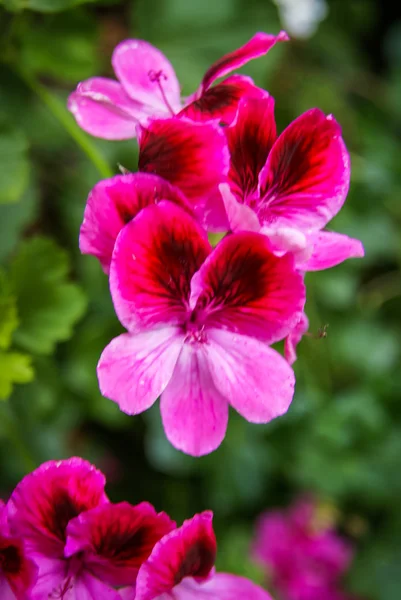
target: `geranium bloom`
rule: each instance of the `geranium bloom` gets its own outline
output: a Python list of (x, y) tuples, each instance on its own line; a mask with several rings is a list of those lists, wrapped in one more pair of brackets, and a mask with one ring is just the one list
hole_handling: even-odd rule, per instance
[(319, 521), (318, 508), (315, 502), (302, 499), (287, 511), (273, 511), (262, 515), (258, 522), (253, 552), (256, 559), (266, 567), (271, 576), (273, 585), (285, 600), (345, 600), (346, 596), (340, 591), (339, 580), (348, 568), (352, 557), (352, 550), (349, 544), (335, 532), (330, 523)]
[(222, 573), (215, 573), (214, 566), (216, 551), (216, 541), (212, 525), (212, 512), (204, 512), (187, 521), (179, 528), (162, 538), (155, 546), (149, 558), (140, 568), (137, 580), (136, 594), (123, 596), (128, 600), (197, 600), (236, 600), (240, 598), (250, 600), (271, 600), (270, 595), (264, 590), (247, 579), (238, 576)]
[(342, 207), (348, 191), (350, 173), (349, 156), (342, 138), (340, 126), (331, 115), (326, 116), (318, 109), (312, 109), (300, 116), (277, 138), (274, 116), (274, 100), (269, 97), (260, 99), (244, 99), (240, 102), (236, 121), (232, 126), (225, 128), (231, 157), (229, 176), (229, 186), (223, 185), (221, 189), (232, 231), (246, 230), (259, 231), (268, 236), (277, 254), (293, 251), (299, 269), (305, 271), (324, 269), (336, 265), (350, 257), (361, 257), (364, 253), (361, 242), (344, 235), (322, 230)]
[(201, 227), (184, 210), (169, 202), (162, 201), (157, 205), (151, 205), (122, 229), (116, 241), (110, 271), (110, 288), (117, 316), (129, 332), (114, 339), (105, 349), (98, 364), (98, 376), (102, 394), (118, 403), (121, 409), (128, 414), (138, 414), (149, 408), (161, 394), (162, 421), (168, 438), (174, 446), (192, 455), (206, 454), (218, 447), (225, 435), (229, 403), (250, 422), (264, 423), (286, 412), (293, 396), (294, 376), (292, 370), (282, 356), (267, 345), (284, 338), (296, 323), (304, 304), (304, 290), (302, 278), (294, 269), (292, 255), (278, 258), (271, 252), (267, 238), (259, 234), (246, 232), (229, 236), (222, 240), (213, 251)]
[(184, 102), (184, 109), (180, 96), (180, 86), (172, 65), (160, 51), (145, 41), (133, 39), (121, 42), (113, 52), (112, 63), (118, 81), (100, 77), (92, 78), (79, 84), (76, 91), (69, 96), (68, 106), (82, 129), (95, 136), (107, 139), (126, 139), (136, 137), (137, 123), (145, 121), (150, 116), (159, 117), (183, 114), (194, 120), (206, 120), (217, 118), (227, 123), (231, 122), (235, 114), (239, 98), (245, 95), (259, 96), (262, 92), (254, 86), (252, 81), (248, 76), (234, 75), (211, 87), (214, 82), (253, 59), (266, 54), (276, 42), (289, 39), (285, 32), (281, 32), (276, 36), (263, 33), (258, 33), (242, 47), (224, 56), (212, 65), (205, 74), (197, 91)]
[(26, 557), (22, 540), (15, 536), (11, 535), (7, 520), (7, 509), (3, 502), (0, 501), (0, 596), (1, 600), (28, 600), (31, 591), (37, 576), (37, 567), (31, 560)]

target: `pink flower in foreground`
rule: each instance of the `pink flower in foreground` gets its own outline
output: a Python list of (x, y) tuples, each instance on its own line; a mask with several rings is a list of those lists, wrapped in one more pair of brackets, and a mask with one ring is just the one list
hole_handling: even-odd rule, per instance
[(322, 230), (340, 210), (348, 192), (350, 173), (349, 156), (342, 138), (340, 126), (331, 115), (326, 116), (318, 109), (312, 109), (303, 114), (290, 124), (277, 139), (274, 115), (274, 100), (270, 97), (262, 99), (245, 99), (240, 102), (236, 122), (225, 129), (231, 157), (229, 176), (230, 193), (226, 184), (221, 187), (230, 226), (233, 231), (246, 230), (259, 231), (268, 236), (278, 255), (292, 251), (296, 258), (297, 267), (303, 271), (319, 270), (334, 266), (351, 257), (363, 257), (364, 251), (361, 242), (341, 234)]
[(236, 600), (240, 599), (255, 600), (272, 600), (267, 592), (247, 579), (238, 576), (222, 573), (215, 573), (214, 566), (216, 551), (216, 541), (212, 526), (212, 512), (204, 512), (187, 521), (179, 528), (162, 538), (155, 546), (149, 558), (140, 568), (137, 580), (136, 594), (123, 596), (128, 600), (197, 600)]
[(310, 501), (301, 500), (286, 512), (282, 511), (270, 511), (261, 516), (257, 525), (256, 536), (253, 552), (256, 559), (268, 569), (273, 585), (285, 600), (340, 600), (348, 597), (339, 590), (339, 579), (348, 569), (352, 556), (352, 550), (349, 544), (335, 532), (330, 525), (319, 523), (316, 504)]
[(31, 591), (37, 577), (37, 569), (35, 565), (26, 555), (22, 540), (15, 536), (11, 535), (7, 520), (7, 509), (4, 503), (0, 502), (0, 596), (1, 600), (28, 600)]
[(137, 217), (122, 229), (116, 241), (110, 271), (110, 288), (117, 316), (129, 332), (114, 339), (105, 349), (98, 364), (98, 376), (102, 394), (118, 403), (121, 409), (128, 414), (138, 414), (149, 408), (161, 394), (162, 421), (168, 438), (175, 447), (193, 455), (203, 455), (217, 448), (225, 436), (229, 403), (249, 422), (264, 423), (286, 412), (293, 396), (294, 378), (293, 371), (281, 355), (267, 345), (284, 338), (296, 323), (303, 308), (305, 295), (302, 278), (294, 269), (292, 255), (278, 258), (271, 252), (267, 238), (259, 234), (248, 232), (227, 236), (213, 251), (201, 227), (184, 210), (169, 202), (162, 201), (141, 211)]
[(211, 87), (214, 82), (253, 59), (265, 55), (276, 42), (288, 40), (286, 32), (281, 32), (276, 36), (263, 33), (258, 33), (242, 47), (224, 56), (212, 65), (206, 73), (197, 91), (184, 102), (184, 109), (180, 96), (180, 86), (172, 65), (160, 51), (145, 41), (132, 39), (121, 42), (113, 52), (112, 63), (118, 81), (100, 77), (92, 78), (79, 84), (76, 91), (71, 94), (68, 101), (68, 106), (82, 129), (95, 136), (107, 139), (126, 139), (136, 137), (136, 125), (150, 117), (161, 117), (179, 114), (195, 120), (207, 120), (216, 118), (228, 123), (234, 118), (239, 99), (244, 95), (258, 96), (264, 92), (254, 86), (251, 78), (239, 75), (234, 75)]

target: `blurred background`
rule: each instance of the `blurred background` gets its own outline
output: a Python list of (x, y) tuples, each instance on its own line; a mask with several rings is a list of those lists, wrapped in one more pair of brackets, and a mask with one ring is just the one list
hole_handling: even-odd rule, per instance
[[(96, 463), (107, 475), (110, 498), (135, 502), (147, 499), (179, 521), (205, 508), (213, 508), (219, 544), (218, 567), (265, 581), (265, 574), (248, 556), (256, 518), (262, 511), (291, 504), (301, 494), (310, 493), (335, 517), (338, 530), (355, 544), (355, 557), (343, 587), (364, 600), (399, 600), (401, 596), (401, 379), (400, 356), (401, 312), (401, 233), (401, 20), (396, 3), (375, 0), (0, 0), (0, 399), (0, 495), (5, 499), (20, 478), (46, 459), (80, 455)], [(246, 42), (257, 31), (276, 32), (285, 27), (293, 39), (241, 69), (275, 97), (279, 131), (300, 113), (314, 106), (336, 115), (352, 158), (351, 188), (345, 207), (331, 225), (337, 231), (363, 240), (367, 258), (350, 261), (325, 272), (307, 274), (307, 311), (314, 337), (305, 338), (300, 345), (295, 398), (288, 414), (265, 426), (250, 425), (232, 412), (226, 439), (215, 453), (197, 460), (175, 451), (164, 438), (157, 404), (143, 416), (128, 417), (99, 393), (95, 370), (102, 348), (121, 330), (110, 300), (107, 280), (95, 258), (79, 255), (78, 233), (88, 192), (99, 179), (118, 173), (118, 162), (133, 171), (137, 163), (137, 142), (110, 142), (94, 139), (80, 131), (65, 107), (67, 97), (79, 81), (95, 75), (113, 76), (110, 61), (113, 46), (126, 37), (140, 37), (158, 46), (171, 59), (186, 95), (194, 91), (210, 63)]]

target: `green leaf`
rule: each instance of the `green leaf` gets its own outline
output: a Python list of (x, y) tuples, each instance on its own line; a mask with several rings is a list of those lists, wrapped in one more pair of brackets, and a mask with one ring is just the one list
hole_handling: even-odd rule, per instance
[(20, 251), (14, 259), (11, 266), (11, 279), (17, 299), (18, 310), (20, 324), (15, 336), (16, 342), (29, 351), (40, 354), (46, 354), (52, 351), (57, 342), (67, 340), (72, 334), (73, 325), (83, 316), (86, 306), (86, 299), (81, 289), (75, 284), (68, 282), (69, 263), (67, 254), (50, 239), (38, 237), (24, 242), (20, 247)]
[(0, 5), (4, 5), (6, 9), (17, 12), (25, 9), (29, 9), (47, 13), (54, 13), (85, 3), (93, 2), (96, 0), (0, 0)]
[(17, 307), (15, 298), (11, 292), (9, 284), (5, 275), (1, 270), (0, 273), (0, 348), (7, 349), (11, 342), (11, 338), (14, 331), (18, 325)]
[(25, 190), (28, 184), (29, 174), (29, 164), (27, 156), (28, 143), (26, 137), (21, 131), (13, 129), (0, 123), (0, 204), (17, 202), (21, 197)]
[(13, 388), (13, 384), (18, 383), (28, 383), (34, 378), (34, 371), (31, 364), (31, 357), (27, 355), (15, 352), (7, 353), (0, 351), (0, 399), (3, 400), (7, 399), (10, 395)]

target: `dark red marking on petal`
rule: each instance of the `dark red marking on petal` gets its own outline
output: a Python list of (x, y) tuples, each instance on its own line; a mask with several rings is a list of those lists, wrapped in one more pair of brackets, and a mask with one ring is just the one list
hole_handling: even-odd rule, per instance
[(25, 555), (22, 541), (16, 538), (0, 535), (0, 572), (7, 580), (10, 586), (17, 598), (25, 597), (24, 593), (30, 589), (36, 580), (37, 573), (37, 569), (31, 560), (27, 559)]
[(207, 260), (201, 270), (193, 280), (192, 289), (194, 295), (199, 294), (194, 311), (198, 322), (211, 326), (224, 327), (243, 334), (253, 336), (270, 342), (279, 340), (286, 335), (304, 304), (305, 295), (302, 277), (295, 271), (292, 257), (288, 255), (278, 259), (271, 251), (268, 240), (261, 234), (250, 232), (240, 232), (224, 238)]
[(212, 83), (217, 79), (242, 66), (253, 59), (261, 56), (268, 52), (278, 41), (285, 41), (289, 39), (285, 32), (281, 31), (277, 36), (260, 32), (254, 35), (246, 44), (234, 51), (223, 56), (210, 67), (204, 76), (201, 86), (202, 91), (209, 88)]
[(14, 544), (0, 539), (0, 568), (3, 573), (12, 574), (18, 573), (21, 567), (22, 559), (21, 553), (19, 548)]
[(253, 195), (257, 192), (259, 175), (266, 162), (269, 153), (276, 139), (276, 126), (274, 116), (274, 100), (270, 95), (264, 98), (254, 99), (244, 99), (240, 102), (235, 123), (231, 126), (225, 129), (230, 153), (230, 160), (229, 181), (232, 191), (239, 201), (243, 201), (252, 206)]
[(183, 578), (188, 576), (197, 577), (207, 577), (207, 576), (214, 565), (216, 556), (216, 545), (207, 535), (194, 542), (192, 546), (188, 547), (185, 555), (174, 576), (174, 584), (176, 585), (181, 582)]
[(198, 123), (181, 118), (172, 118), (163, 120), (154, 120), (148, 126), (141, 129), (140, 138), (140, 150), (138, 167), (141, 172), (157, 174), (176, 186), (194, 203), (210, 195), (224, 179), (228, 171), (228, 151), (224, 135), (217, 125)]
[(228, 78), (222, 82), (204, 91), (202, 95), (196, 100), (192, 102), (181, 111), (178, 116), (185, 116), (195, 121), (207, 121), (217, 119), (223, 124), (228, 125), (232, 122), (236, 115), (240, 99), (245, 96), (250, 97), (260, 97), (266, 93), (254, 85), (251, 78), (239, 75), (235, 75)]

